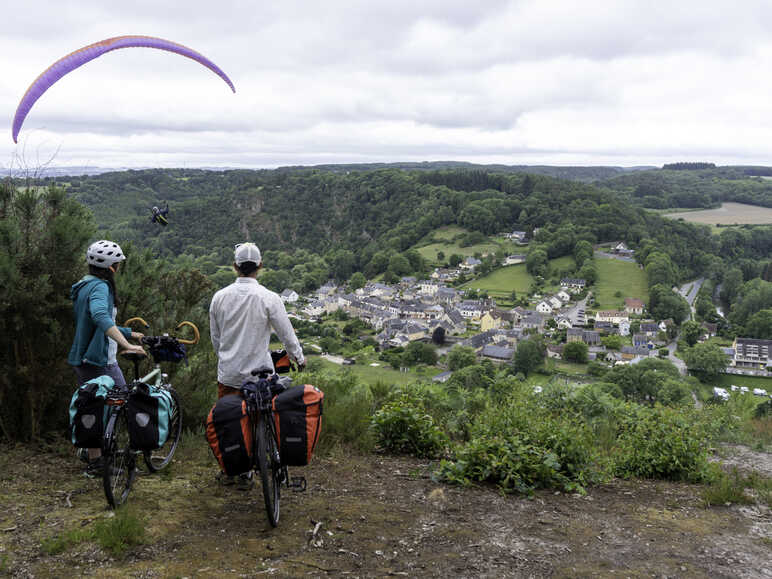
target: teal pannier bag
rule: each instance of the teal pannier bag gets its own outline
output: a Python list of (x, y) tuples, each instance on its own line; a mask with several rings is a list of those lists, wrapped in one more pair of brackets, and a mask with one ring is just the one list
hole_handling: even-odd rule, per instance
[(77, 389), (72, 397), (69, 410), (70, 420), (70, 434), (73, 445), (80, 448), (101, 448), (104, 429), (108, 410), (105, 403), (108, 391), (114, 386), (114, 381), (109, 375), (104, 375), (87, 382)]
[(150, 451), (162, 447), (168, 439), (172, 414), (174, 410), (174, 401), (171, 394), (168, 390), (145, 384), (139, 384), (130, 394), (127, 405), (129, 435), (131, 447), (137, 450)]

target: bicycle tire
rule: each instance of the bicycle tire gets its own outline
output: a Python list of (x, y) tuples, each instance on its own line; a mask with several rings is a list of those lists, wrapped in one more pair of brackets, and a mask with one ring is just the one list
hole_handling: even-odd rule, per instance
[(166, 442), (161, 448), (151, 451), (146, 451), (143, 453), (145, 462), (148, 468), (152, 472), (157, 472), (165, 467), (170, 463), (175, 452), (181, 440), (182, 434), (182, 410), (178, 395), (174, 389), (170, 387), (168, 390), (172, 397), (174, 404), (170, 421), (169, 434)]
[(109, 506), (114, 509), (124, 503), (127, 499), (136, 475), (136, 457), (130, 446), (128, 428), (128, 420), (126, 412), (122, 409), (112, 414), (108, 424), (105, 447), (103, 451), (104, 460), (103, 471), (103, 487)]
[(260, 417), (256, 430), (256, 444), (257, 462), (261, 480), (263, 495), (268, 519), (273, 528), (278, 525), (280, 513), (280, 481), (281, 473), (280, 466), (275, 459), (278, 454), (275, 437), (269, 424), (264, 417)]

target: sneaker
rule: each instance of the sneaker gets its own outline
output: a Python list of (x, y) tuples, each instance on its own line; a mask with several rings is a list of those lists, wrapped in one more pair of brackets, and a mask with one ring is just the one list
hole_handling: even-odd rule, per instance
[(88, 461), (87, 466), (84, 472), (85, 476), (89, 478), (98, 478), (103, 476), (104, 464), (103, 456), (98, 458)]
[(251, 490), (254, 486), (254, 481), (252, 476), (252, 472), (247, 473), (239, 474), (238, 480), (236, 486), (237, 490), (247, 491)]
[(77, 448), (76, 451), (76, 455), (78, 459), (85, 463), (89, 463), (88, 449), (84, 448)]
[(230, 486), (235, 484), (235, 477), (227, 475), (226, 473), (221, 471), (217, 474), (215, 478), (218, 483), (222, 486)]

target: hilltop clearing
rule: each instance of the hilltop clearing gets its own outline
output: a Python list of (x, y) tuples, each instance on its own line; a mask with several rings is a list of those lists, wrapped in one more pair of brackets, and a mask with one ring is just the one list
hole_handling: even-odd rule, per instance
[(735, 225), (740, 224), (772, 224), (772, 209), (748, 204), (727, 202), (721, 204), (720, 208), (700, 210), (694, 210), (665, 214), (666, 217), (675, 219), (682, 218), (686, 221), (705, 224)]
[[(214, 463), (201, 439), (188, 440), (171, 471), (160, 476), (140, 476), (130, 497), (128, 514), (145, 523), (145, 541), (117, 556), (84, 536), (100, 522), (109, 519), (99, 481), (84, 479), (69, 449), (33, 452), (30, 447), (4, 447), (0, 461), (0, 570), (13, 577), (40, 576), (234, 577), (239, 576), (426, 576), (433, 577), (612, 576), (621, 571), (625, 576), (732, 577), (767, 577), (771, 576), (772, 514), (762, 505), (704, 507), (700, 497), (702, 487), (679, 483), (644, 481), (617, 481), (590, 489), (586, 496), (549, 491), (537, 492), (533, 498), (503, 495), (491, 488), (466, 488), (437, 484), (430, 479), (431, 464), (414, 459), (334, 452), (303, 470), (309, 482), (306, 494), (284, 493), (279, 528), (271, 529), (266, 520), (259, 488), (247, 493), (217, 487), (213, 481)], [(727, 458), (743, 468), (753, 468), (770, 455), (729, 447)]]

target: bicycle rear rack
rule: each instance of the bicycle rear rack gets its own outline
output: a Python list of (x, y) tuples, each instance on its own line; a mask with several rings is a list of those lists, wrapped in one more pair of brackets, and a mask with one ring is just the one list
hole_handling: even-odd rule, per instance
[(287, 482), (287, 487), (292, 490), (296, 492), (302, 492), (306, 491), (307, 483), (305, 477), (290, 477), (290, 481)]

